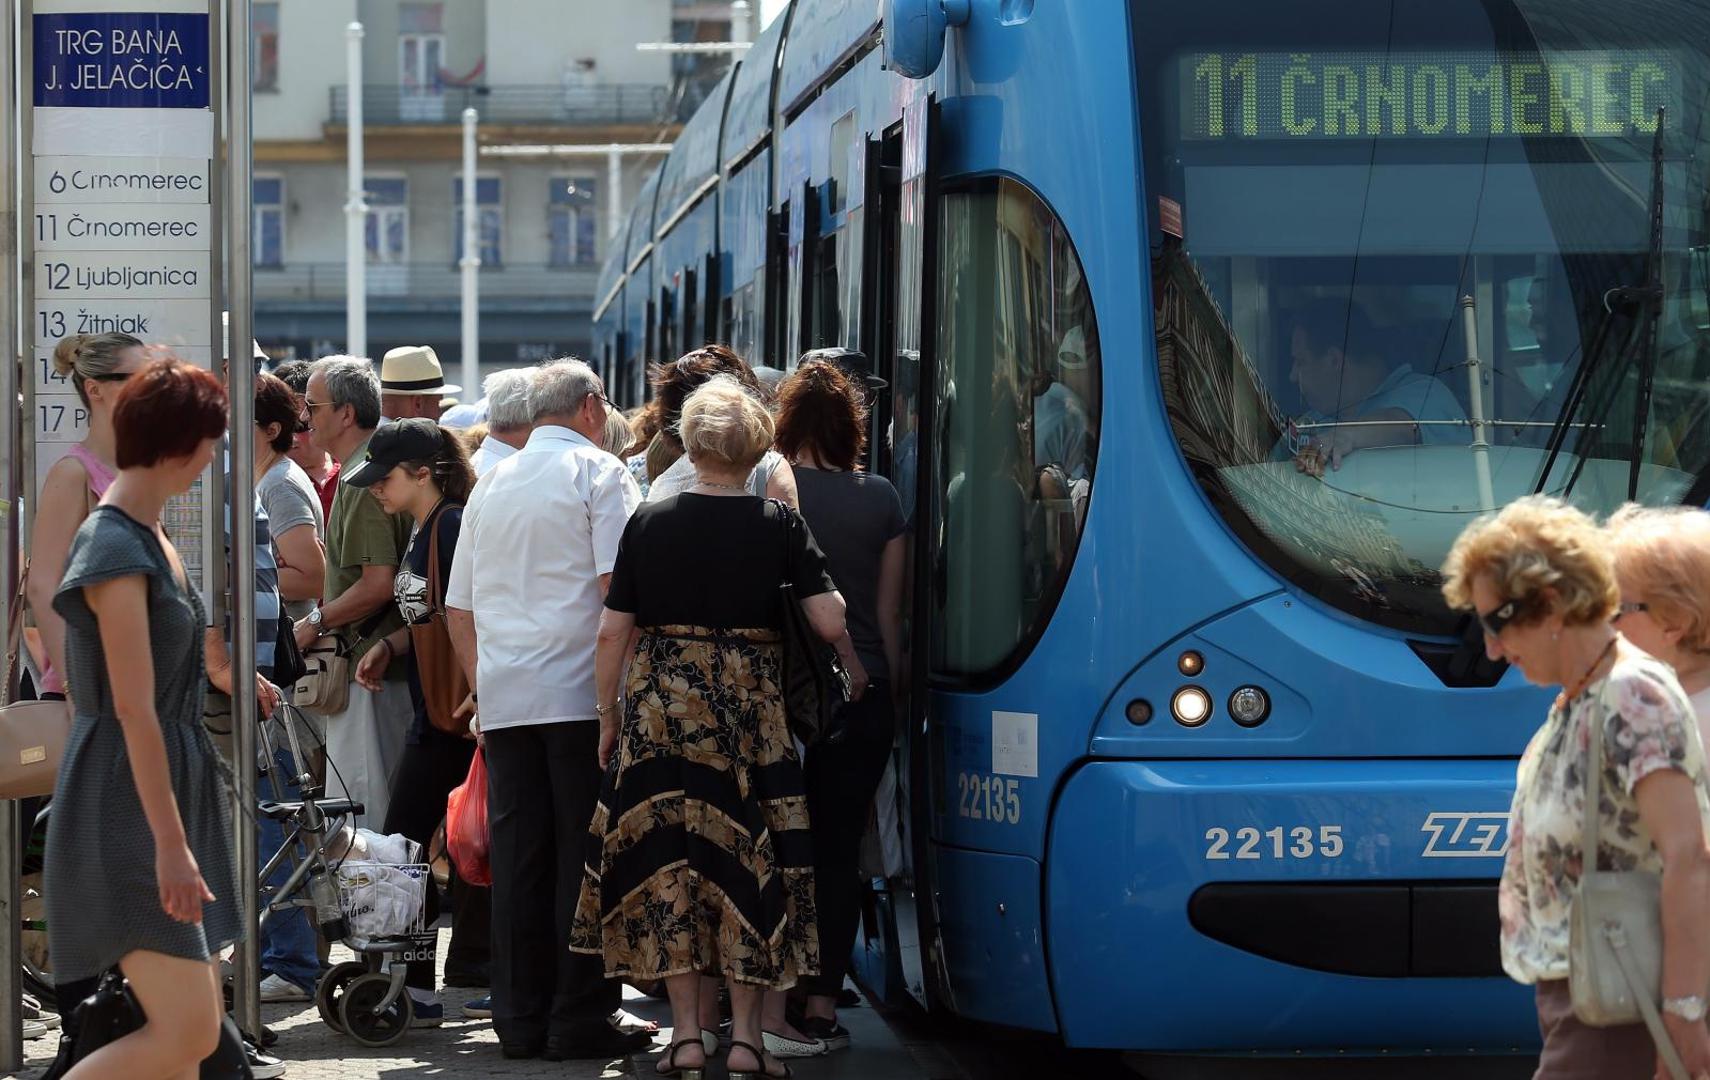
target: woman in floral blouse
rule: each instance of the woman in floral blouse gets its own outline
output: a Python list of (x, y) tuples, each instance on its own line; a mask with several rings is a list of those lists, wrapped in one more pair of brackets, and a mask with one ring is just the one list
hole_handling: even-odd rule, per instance
[(1535, 985), (1544, 1046), (1537, 1079), (1644, 1080), (1663, 1073), (1645, 1025), (1593, 1028), (1575, 1018), (1568, 989), (1570, 913), (1581, 874), (1584, 783), (1591, 729), (1600, 722), (1604, 744), (1599, 865), (1606, 870), (1645, 870), (1662, 873), (1664, 1023), (1693, 1080), (1710, 1079), (1710, 1035), (1703, 1018), (1710, 985), (1710, 799), (1704, 749), (1691, 707), (1672, 669), (1624, 640), (1612, 624), (1621, 600), (1607, 538), (1590, 518), (1558, 500), (1531, 496), (1471, 525), (1459, 538), (1444, 565), (1445, 595), (1452, 606), (1477, 613), (1491, 659), (1511, 662), (1533, 684), (1563, 688), (1520, 761), (1510, 826), (1510, 843), (1499, 891), (1502, 964), (1515, 981)]

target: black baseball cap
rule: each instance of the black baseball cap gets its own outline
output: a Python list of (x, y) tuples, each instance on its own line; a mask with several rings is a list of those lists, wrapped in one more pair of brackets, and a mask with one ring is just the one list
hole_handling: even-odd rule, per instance
[(872, 373), (872, 366), (867, 356), (859, 350), (843, 347), (824, 347), (810, 350), (802, 354), (799, 362), (804, 364), (816, 360), (831, 362), (837, 366), (853, 381), (864, 386), (869, 391), (885, 390), (889, 385), (887, 381)]
[(436, 421), (423, 417), (415, 417), (388, 422), (376, 429), (369, 442), (367, 460), (355, 470), (344, 475), (343, 482), (361, 488), (368, 488), (380, 482), (394, 468), (406, 462), (429, 460), (442, 449), (444, 437)]

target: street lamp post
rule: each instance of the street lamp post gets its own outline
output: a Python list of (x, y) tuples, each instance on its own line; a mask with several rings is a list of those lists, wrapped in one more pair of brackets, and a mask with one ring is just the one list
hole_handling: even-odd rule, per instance
[(347, 157), (346, 248), (347, 326), (346, 353), (356, 356), (367, 356), (365, 253), (364, 235), (367, 210), (364, 190), (362, 49), (364, 30), (361, 22), (353, 21), (347, 27)]
[(478, 305), (480, 254), (476, 162), (478, 112), (473, 107), (463, 110), (462, 212), (461, 305), (462, 358), (461, 366), (464, 401), (475, 401), (479, 396), (479, 310)]

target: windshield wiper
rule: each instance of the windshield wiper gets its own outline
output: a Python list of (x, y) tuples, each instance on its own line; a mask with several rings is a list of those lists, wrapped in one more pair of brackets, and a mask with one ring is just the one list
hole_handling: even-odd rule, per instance
[[(1634, 440), (1630, 456), (1628, 499), (1636, 497), (1658, 350), (1657, 330), (1666, 298), (1662, 281), (1665, 200), (1664, 185), (1666, 109), (1659, 109), (1652, 151), (1652, 188), (1649, 203), (1649, 232), (1645, 282), (1637, 286), (1618, 286), (1604, 295), (1604, 313), (1575, 375), (1546, 445), (1547, 454), (1533, 493), (1543, 492), (1600, 362), (1618, 316), (1629, 315), (1637, 319), (1618, 355), (1617, 374), (1622, 370), (1636, 340), (1642, 344), (1640, 382), (1635, 409)], [(1581, 426), (1580, 447), (1589, 432), (1600, 429), (1617, 396), (1618, 386), (1613, 385), (1600, 404), (1596, 417)], [(1589, 455), (1581, 451), (1571, 474), (1559, 494), (1569, 495), (1583, 471)]]

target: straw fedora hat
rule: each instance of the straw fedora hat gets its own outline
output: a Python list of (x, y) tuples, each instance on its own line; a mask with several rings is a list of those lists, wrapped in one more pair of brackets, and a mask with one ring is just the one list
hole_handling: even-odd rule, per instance
[(382, 393), (392, 394), (445, 396), (459, 394), (461, 387), (444, 382), (442, 367), (434, 350), (428, 346), (403, 346), (389, 351), (384, 355), (380, 373)]

